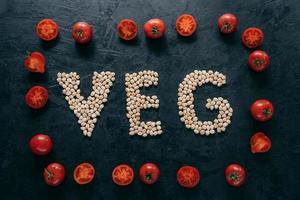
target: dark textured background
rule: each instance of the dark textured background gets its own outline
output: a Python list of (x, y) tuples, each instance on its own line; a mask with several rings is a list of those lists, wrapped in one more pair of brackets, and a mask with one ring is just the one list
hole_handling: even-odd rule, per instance
[[(242, 0), (238, 1), (216, 0), (91, 0), (13, 0), (9, 0), (7, 13), (1, 13), (0, 22), (0, 138), (1, 142), (0, 149), (1, 160), (0, 173), (1, 199), (138, 199), (164, 199), (181, 200), (188, 199), (231, 200), (236, 199), (263, 200), (300, 199), (299, 190), (300, 181), (299, 166), (300, 147), (299, 110), (300, 72), (299, 65), (300, 3), (296, 0)], [(185, 128), (179, 119), (177, 105), (177, 86), (186, 74), (196, 69), (210, 69), (219, 71), (227, 75), (227, 86), (219, 88), (207, 85), (196, 90), (196, 106), (199, 117), (204, 120), (213, 119), (216, 113), (205, 110), (204, 103), (207, 97), (222, 96), (228, 99), (234, 109), (232, 123), (225, 134), (208, 137), (197, 136)], [(86, 96), (91, 89), (91, 72), (109, 70), (116, 72), (116, 79), (105, 107), (91, 139), (83, 137), (74, 115), (68, 107), (60, 88), (56, 82), (56, 73), (75, 71), (81, 75), (81, 88)], [(143, 111), (143, 119), (161, 119), (164, 132), (162, 136), (151, 138), (129, 137), (128, 130), (129, 124), (125, 115), (124, 74), (138, 70), (149, 69), (159, 72), (159, 86), (146, 90), (144, 94), (157, 94), (160, 100), (160, 107), (158, 111)], [(264, 73), (256, 74), (250, 71), (246, 63), (249, 51), (242, 46), (240, 38), (242, 31), (249, 26), (259, 26), (265, 31), (265, 41), (262, 48), (270, 54), (272, 63), (270, 69)], [(152, 161), (161, 167), (161, 177), (158, 183), (152, 187), (144, 186), (137, 178), (130, 187), (119, 188), (112, 183), (111, 176), (112, 167), (120, 163), (129, 163), (137, 173), (140, 164)], [(24, 104), (24, 95), (30, 87), (39, 84), (49, 88), (50, 100), (46, 108), (39, 111), (32, 111)], [(249, 105), (258, 98), (267, 98), (274, 102), (276, 113), (273, 120), (263, 124), (256, 122), (249, 115)], [(202, 177), (200, 185), (192, 190), (186, 190), (177, 185), (175, 174), (177, 169), (184, 164), (196, 165), (200, 170)], [(53, 161), (62, 163), (66, 168), (67, 173), (65, 182), (59, 187), (51, 188), (45, 185), (41, 175), (44, 166)], [(49, 134), (54, 140), (54, 151), (47, 157), (34, 157), (28, 147), (28, 142), (32, 136), (39, 132)], [(70, 29), (73, 23), (81, 20), (89, 22), (94, 26), (94, 41), (86, 47), (80, 47), (75, 44), (70, 35)], [(44, 18), (53, 18), (60, 26), (60, 36), (55, 42), (47, 43), (41, 42), (35, 34), (35, 23)], [(244, 186), (238, 189), (229, 187), (224, 180), (224, 167), (233, 162), (239, 163), (247, 169), (248, 179)], [(176, 18), (183, 13), (191, 13), (198, 19), (198, 31), (194, 37), (184, 39), (177, 36), (174, 26)], [(162, 18), (167, 24), (166, 37), (161, 41), (152, 42), (145, 39), (142, 30), (143, 22), (154, 17)], [(22, 65), (27, 51), (42, 51), (47, 59), (47, 71), (45, 75), (34, 75), (27, 72)], [(140, 27), (138, 39), (131, 43), (122, 42), (116, 35), (116, 24), (123, 18), (133, 18)], [(273, 146), (269, 153), (258, 155), (251, 154), (249, 150), (249, 139), (255, 131), (264, 131), (271, 137)], [(73, 181), (72, 172), (76, 165), (85, 161), (93, 163), (97, 172), (93, 182), (85, 186), (79, 186)], [(216, 24), (218, 17), (225, 12), (232, 12), (237, 16), (239, 23), (237, 32), (231, 36), (226, 37), (219, 34)]]

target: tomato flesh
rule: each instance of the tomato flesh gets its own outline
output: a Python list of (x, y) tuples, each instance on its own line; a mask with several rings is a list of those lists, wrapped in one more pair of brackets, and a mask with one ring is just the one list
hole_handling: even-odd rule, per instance
[(268, 68), (270, 63), (270, 59), (267, 53), (263, 51), (259, 50), (257, 50), (253, 52), (249, 55), (248, 61), (248, 65), (252, 68), (251, 69), (256, 72), (260, 72), (264, 71)]
[(57, 24), (54, 20), (50, 19), (43, 19), (37, 24), (36, 29), (37, 34), (39, 38), (45, 41), (50, 41), (55, 39), (58, 35), (58, 31), (59, 29)]
[(46, 155), (50, 153), (53, 147), (53, 144), (51, 139), (48, 135), (42, 134), (38, 134), (34, 136), (33, 136), (30, 141), (29, 146), (30, 144), (30, 148), (33, 154), (40, 155)]
[(30, 108), (37, 109), (39, 109), (45, 106), (48, 100), (48, 90), (41, 86), (35, 86), (31, 88), (30, 88), (25, 97), (25, 100), (27, 104)]
[(256, 133), (251, 137), (250, 142), (251, 152), (254, 153), (263, 153), (268, 152), (271, 148), (271, 141), (264, 133), (260, 132)]
[(271, 102), (265, 99), (261, 99), (256, 101), (251, 105), (251, 113), (253, 118), (258, 121), (263, 122), (267, 121), (271, 119), (274, 113), (274, 108)]
[(262, 30), (258, 28), (252, 27), (250, 27), (245, 30), (242, 35), (242, 41), (245, 46), (249, 48), (255, 48), (261, 46), (263, 42), (264, 38), (264, 34)]
[(237, 164), (232, 164), (228, 166), (225, 171), (225, 177), (228, 184), (232, 186), (237, 187), (242, 186), (244, 183), (246, 178), (246, 174), (245, 169), (241, 166)]
[(52, 186), (57, 186), (61, 184), (64, 180), (65, 176), (65, 170), (64, 166), (59, 163), (51, 163), (45, 168), (44, 169), (44, 174), (43, 172), (44, 179), (47, 185)]
[(112, 178), (115, 184), (119, 185), (120, 186), (126, 186), (132, 183), (132, 182), (134, 178), (134, 174), (133, 170), (129, 165), (123, 164), (115, 167), (112, 173)]
[(197, 168), (190, 166), (182, 166), (177, 172), (177, 182), (183, 187), (187, 188), (191, 188), (195, 187), (199, 184), (200, 180), (200, 174)]
[(180, 16), (179, 16), (176, 21), (176, 29), (179, 35), (180, 34), (182, 36), (186, 36), (184, 37), (190, 36), (195, 32), (197, 27), (197, 23), (195, 19), (192, 15), (188, 14), (184, 14)]
[(80, 163), (75, 169), (73, 173), (73, 177), (76, 182), (81, 185), (90, 183), (93, 179), (95, 174), (95, 170), (93, 166), (89, 163)]
[(26, 58), (24, 63), (27, 70), (31, 72), (40, 73), (44, 73), (45, 71), (45, 58), (42, 53), (38, 52), (33, 52)]
[(118, 24), (117, 28), (119, 37), (124, 40), (130, 40), (134, 39), (137, 35), (138, 29), (137, 25), (133, 20), (129, 19), (124, 19)]

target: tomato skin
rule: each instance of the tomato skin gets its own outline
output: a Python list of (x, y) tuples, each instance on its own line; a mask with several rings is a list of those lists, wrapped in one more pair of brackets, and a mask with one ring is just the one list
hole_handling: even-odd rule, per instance
[(268, 68), (270, 63), (270, 59), (268, 55), (265, 51), (259, 50), (255, 50), (257, 51), (253, 51), (249, 56), (248, 60), (248, 64), (252, 70), (256, 72), (260, 72), (264, 71)]
[(139, 171), (140, 180), (144, 183), (150, 185), (155, 183), (159, 179), (160, 171), (158, 167), (158, 166), (153, 163), (144, 163), (146, 164), (142, 165)]
[(73, 177), (76, 183), (81, 184), (79, 185), (84, 185), (90, 183), (93, 179), (95, 175), (95, 169), (92, 164), (88, 163), (82, 163), (78, 165), (77, 165), (73, 172)]
[(117, 26), (118, 35), (121, 39), (126, 40), (132, 40), (136, 37), (138, 32), (138, 27), (134, 20), (128, 19), (122, 19)]
[(30, 148), (33, 154), (38, 155), (46, 155), (50, 153), (52, 151), (53, 145), (51, 138), (47, 135), (43, 134), (36, 134), (36, 135), (32, 137), (29, 143)]
[(184, 37), (186, 37), (190, 36), (195, 32), (197, 27), (197, 23), (195, 19), (192, 15), (188, 14), (183, 14), (179, 16), (176, 21), (176, 29), (178, 34)]
[(194, 168), (196, 167), (186, 165), (186, 166), (181, 167), (177, 172), (177, 180), (178, 184), (182, 186), (182, 187), (189, 188), (193, 188), (197, 186), (199, 184), (200, 180), (200, 174), (197, 168)]
[(241, 166), (237, 164), (232, 164), (228, 166), (227, 167), (225, 170), (225, 178), (228, 184), (235, 187), (239, 187), (243, 185), (246, 179), (246, 173), (245, 169)]
[(165, 33), (166, 27), (164, 21), (160, 19), (156, 18), (155, 19), (151, 19), (144, 24), (144, 31), (147, 38), (156, 39), (163, 37)]
[(43, 108), (46, 104), (48, 100), (48, 90), (45, 88), (41, 86), (33, 86), (33, 87), (29, 89), (29, 90), (26, 94), (25, 99), (26, 103), (30, 108), (34, 109), (38, 109)]
[(220, 32), (224, 33), (225, 34), (229, 34), (235, 31), (237, 27), (238, 23), (237, 19), (233, 14), (229, 13), (226, 13), (219, 17), (218, 21), (218, 25)]
[(33, 52), (28, 55), (29, 56), (25, 59), (24, 64), (26, 69), (31, 72), (36, 73), (44, 73), (45, 71), (45, 58), (43, 54), (39, 52)]
[(93, 33), (93, 27), (89, 24), (85, 22), (78, 22), (74, 24), (72, 28), (72, 36), (74, 40), (78, 43), (83, 44), (89, 43), (92, 39)]
[(59, 28), (56, 22), (52, 19), (43, 19), (37, 24), (36, 28), (36, 32), (39, 38), (45, 41), (50, 41), (56, 39), (58, 35), (59, 29)]
[(253, 118), (258, 121), (263, 122), (267, 121), (271, 119), (274, 113), (274, 108), (271, 102), (265, 99), (261, 99), (256, 101), (251, 105), (251, 113)]
[(245, 46), (249, 48), (255, 48), (261, 46), (264, 40), (264, 34), (262, 30), (258, 28), (254, 27), (250, 27), (245, 30), (242, 35), (242, 41)]
[(61, 184), (64, 181), (65, 177), (65, 170), (64, 166), (59, 163), (51, 163), (45, 168), (44, 169), (44, 174), (43, 172), (44, 179), (47, 185), (52, 186), (57, 186)]
[(259, 132), (257, 133), (256, 133), (251, 137), (250, 142), (251, 151), (253, 154), (258, 153), (263, 153), (268, 152), (271, 148), (271, 141), (264, 133), (260, 132)]
[(112, 173), (112, 178), (114, 183), (119, 186), (126, 186), (132, 183), (134, 179), (134, 172), (132, 168), (128, 165), (124, 164), (122, 164), (115, 167)]

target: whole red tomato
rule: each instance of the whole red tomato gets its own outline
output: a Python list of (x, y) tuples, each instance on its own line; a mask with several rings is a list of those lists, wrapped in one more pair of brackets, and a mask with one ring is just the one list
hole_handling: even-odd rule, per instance
[(166, 28), (165, 24), (163, 20), (159, 19), (155, 18), (157, 19), (151, 19), (144, 24), (144, 30), (146, 37), (150, 38), (155, 39), (163, 37), (165, 32)]
[(147, 163), (143, 165), (142, 165), (139, 171), (140, 180), (146, 184), (154, 184), (158, 179), (160, 174), (160, 170), (159, 170), (158, 166), (152, 163)]
[(241, 166), (237, 164), (232, 164), (228, 166), (227, 167), (225, 171), (225, 177), (228, 184), (232, 186), (238, 187), (244, 184), (246, 178), (246, 174), (245, 169)]
[(250, 142), (251, 152), (254, 153), (263, 153), (268, 152), (271, 148), (271, 141), (264, 133), (260, 132), (256, 133), (251, 137)]
[(43, 172), (44, 179), (47, 185), (52, 186), (56, 186), (60, 185), (63, 181), (65, 177), (65, 170), (64, 166), (58, 163), (51, 163), (45, 168), (44, 169), (44, 174)]
[(29, 145), (31, 150), (33, 154), (40, 155), (46, 155), (50, 153), (52, 149), (53, 145), (51, 138), (47, 135), (43, 134), (38, 134), (34, 136), (33, 136), (30, 141)]
[(93, 29), (91, 25), (85, 22), (78, 22), (74, 24), (72, 30), (72, 36), (76, 42), (80, 43), (81, 44), (85, 44), (91, 41), (93, 34)]
[(183, 187), (188, 188), (192, 188), (196, 187), (199, 184), (200, 180), (200, 174), (197, 168), (196, 168), (192, 166), (182, 166), (177, 172), (177, 182)]
[(270, 120), (272, 117), (274, 112), (274, 108), (271, 102), (265, 99), (261, 99), (256, 101), (251, 105), (251, 113), (254, 119), (256, 119), (258, 121), (264, 122)]
[(268, 68), (270, 63), (270, 59), (268, 55), (265, 51), (260, 50), (256, 50), (250, 54), (248, 59), (248, 63), (252, 70), (257, 71), (255, 72), (260, 72), (264, 71)]
[(26, 69), (31, 72), (38, 73), (44, 73), (45, 71), (45, 58), (43, 54), (39, 52), (33, 52), (28, 55), (29, 56), (25, 59), (24, 64)]
[(45, 88), (41, 86), (33, 86), (33, 87), (29, 89), (29, 90), (26, 94), (25, 99), (26, 103), (30, 108), (35, 109), (39, 109), (45, 106), (48, 100), (48, 90)]
[(219, 17), (218, 22), (218, 26), (221, 32), (227, 34), (234, 32), (236, 30), (238, 22), (236, 17), (233, 14), (227, 13)]
[(259, 28), (254, 27), (250, 27), (245, 30), (242, 35), (242, 41), (245, 46), (249, 48), (255, 48), (261, 46), (264, 40), (264, 35), (263, 31)]

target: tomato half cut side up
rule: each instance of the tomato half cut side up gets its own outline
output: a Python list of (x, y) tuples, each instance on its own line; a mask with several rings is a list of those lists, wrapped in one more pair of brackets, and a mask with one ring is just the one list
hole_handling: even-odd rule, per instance
[(138, 27), (136, 23), (132, 20), (130, 19), (122, 19), (124, 20), (120, 21), (117, 27), (118, 34), (121, 39), (126, 40), (130, 40), (134, 39), (137, 35), (138, 31)]
[(119, 185), (120, 186), (126, 186), (132, 183), (134, 179), (134, 174), (133, 170), (130, 166), (125, 164), (122, 164), (115, 167), (112, 173), (112, 178), (115, 184)]
[(190, 36), (195, 32), (197, 27), (197, 23), (195, 19), (192, 15), (188, 14), (184, 14), (180, 16), (179, 16), (176, 21), (176, 29), (179, 35), (186, 37)]
[(74, 169), (73, 176), (74, 180), (79, 184), (82, 185), (90, 183), (93, 179), (95, 175), (95, 170), (93, 166), (89, 163), (81, 163)]
[(183, 187), (188, 188), (192, 188), (196, 187), (199, 184), (200, 180), (200, 174), (197, 168), (196, 168), (192, 166), (182, 166), (177, 172), (177, 182)]
[(25, 59), (24, 64), (26, 69), (31, 72), (38, 73), (44, 73), (45, 71), (45, 58), (43, 54), (39, 52), (33, 52), (28, 55), (29, 56)]
[(249, 48), (255, 48), (261, 46), (264, 40), (264, 34), (262, 30), (258, 28), (254, 27), (250, 27), (245, 30), (242, 35), (242, 41), (245, 46)]
[(36, 28), (36, 32), (39, 38), (45, 41), (50, 41), (56, 39), (58, 35), (59, 28), (57, 24), (54, 20), (50, 19), (43, 19), (37, 24)]
[(48, 90), (45, 88), (41, 86), (35, 86), (31, 88), (30, 88), (25, 97), (26, 104), (31, 108), (34, 109), (39, 109), (45, 106), (48, 100)]

